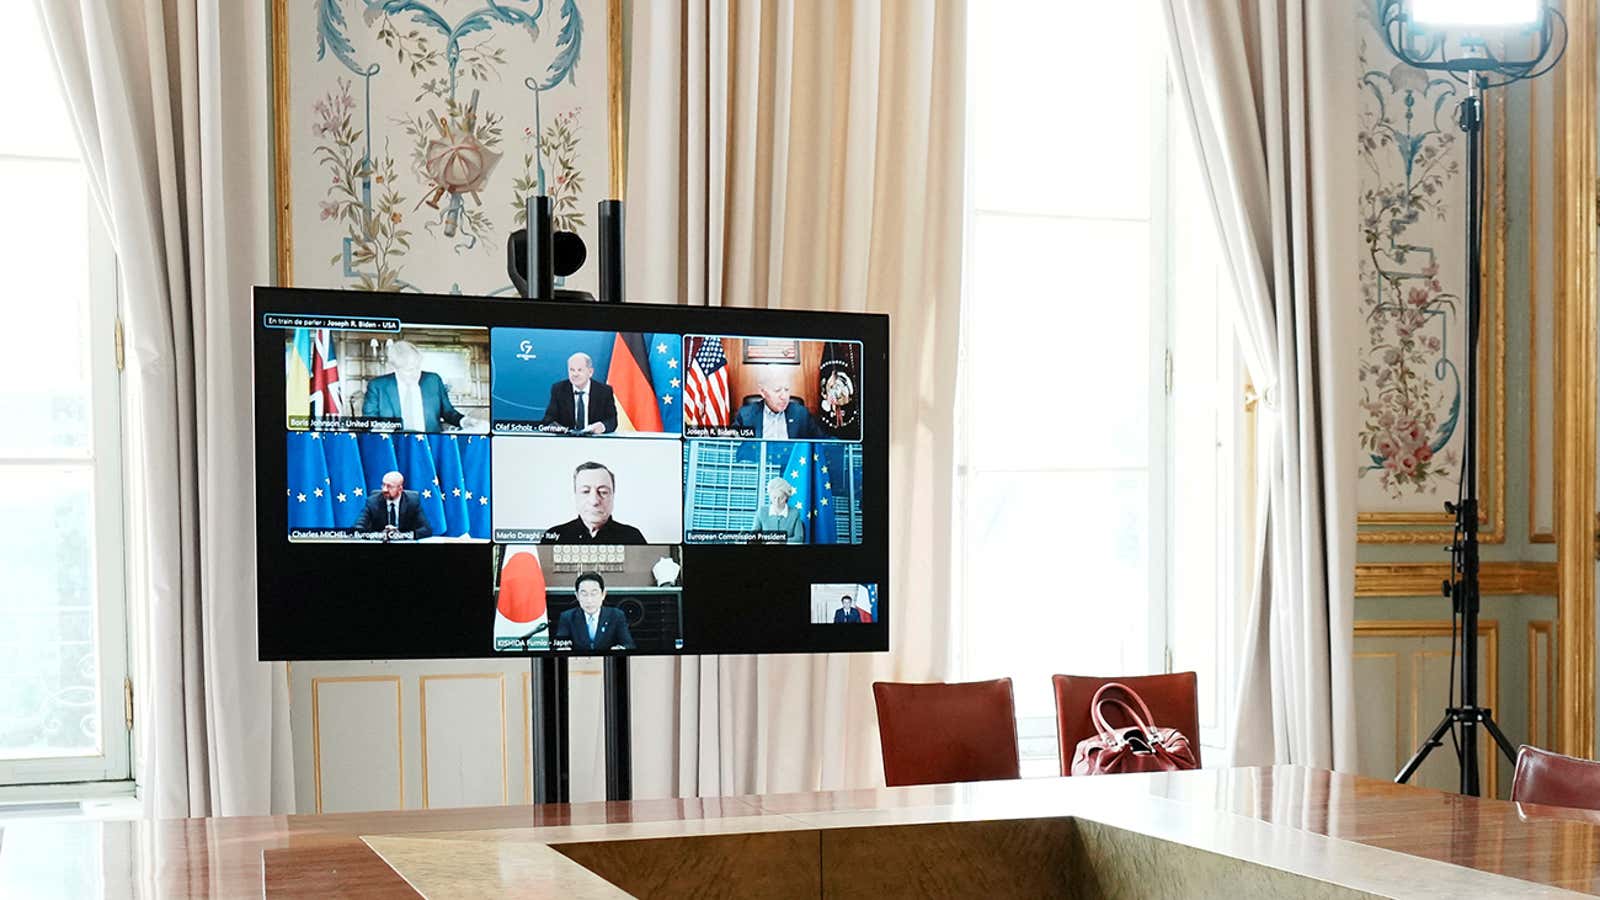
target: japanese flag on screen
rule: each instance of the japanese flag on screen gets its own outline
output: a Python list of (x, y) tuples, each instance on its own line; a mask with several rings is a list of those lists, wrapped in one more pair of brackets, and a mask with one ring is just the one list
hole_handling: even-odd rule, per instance
[(530, 547), (507, 547), (500, 573), (494, 634), (497, 649), (514, 649), (501, 647), (501, 638), (527, 639), (526, 649), (541, 649), (548, 646), (549, 624), (547, 617), (545, 578), (535, 549)]

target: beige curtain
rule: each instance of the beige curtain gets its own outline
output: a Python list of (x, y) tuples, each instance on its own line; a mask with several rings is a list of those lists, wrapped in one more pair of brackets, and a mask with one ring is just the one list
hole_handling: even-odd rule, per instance
[[(821, 0), (798, 3), (689, 0), (633, 6), (628, 148), (628, 287), (630, 299), (697, 304), (885, 312), (891, 314), (892, 419), (884, 424), (890, 435), (892, 653), (871, 655), (735, 657), (637, 661), (634, 682), (636, 796), (703, 796), (882, 784), (871, 684), (876, 679), (937, 680), (947, 676), (951, 657), (950, 586), (955, 368), (960, 299), (965, 119), (965, 4), (959, 0)], [(675, 753), (645, 753), (643, 747), (672, 747)]]
[(198, 0), (36, 0), (75, 121), (92, 189), (117, 251), (127, 354), (124, 430), (127, 456), (128, 583), (136, 700), (135, 769), (147, 812), (159, 816), (263, 814), (292, 807), (286, 685), (281, 668), (255, 662), (253, 456), (249, 288), (270, 281), (267, 36), (264, 6)]
[(1238, 334), (1252, 379), (1262, 399), (1258, 412), (1257, 508), (1254, 558), (1231, 747), (1237, 764), (1290, 763), (1350, 771), (1356, 766), (1352, 660), (1355, 543), (1356, 403), (1358, 187), (1354, 148), (1357, 119), (1354, 28), (1358, 11), (1343, 0), (1164, 0), (1178, 92), (1191, 116), (1223, 243), (1236, 286)]

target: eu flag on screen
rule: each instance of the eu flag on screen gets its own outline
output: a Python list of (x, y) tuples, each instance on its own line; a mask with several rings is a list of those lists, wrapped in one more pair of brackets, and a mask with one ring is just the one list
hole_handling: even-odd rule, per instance
[(465, 486), (461, 436), (436, 434), (429, 436), (439, 483), (438, 492), (444, 513), (440, 525), (442, 534), (453, 537), (467, 535), (470, 531), (468, 501), (464, 498)]
[(350, 433), (323, 433), (321, 443), (326, 462), (330, 486), (331, 505), (334, 527), (352, 529), (364, 508), (366, 480), (357, 435)]
[(381, 492), (383, 476), (389, 472), (399, 470), (393, 435), (364, 433), (358, 436), (358, 442), (364, 475), (365, 497), (370, 497)]
[(667, 433), (678, 433), (682, 431), (683, 415), (681, 406), (683, 367), (681, 358), (683, 341), (681, 335), (658, 333), (645, 334), (649, 350), (649, 375), (654, 388), (663, 426), (663, 431)]
[(846, 473), (843, 463), (843, 454), (838, 445), (813, 445), (810, 474), (813, 507), (808, 518), (808, 536), (811, 543), (838, 543), (837, 515), (838, 511), (838, 498), (835, 492), (835, 484), (841, 484)]
[(474, 538), (489, 539), (491, 534), (490, 472), (491, 439), (486, 436), (473, 435), (467, 437), (462, 452), (463, 477), (470, 524), (470, 533)]
[(878, 620), (878, 587), (876, 583), (867, 584), (867, 602), (870, 615), (873, 621)]
[(417, 492), (423, 513), (437, 534), (447, 526), (445, 507), (439, 494), (440, 482), (427, 435), (419, 434), (398, 436), (394, 443), (399, 469), (405, 480), (405, 489)]
[(323, 447), (322, 435), (314, 432), (291, 432), (287, 434), (288, 446), (288, 526), (292, 529), (334, 528), (334, 518), (329, 495), (330, 482)]

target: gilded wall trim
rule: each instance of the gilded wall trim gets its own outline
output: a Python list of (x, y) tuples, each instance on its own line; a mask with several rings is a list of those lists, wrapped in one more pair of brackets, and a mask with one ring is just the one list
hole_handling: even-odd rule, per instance
[(419, 712), (421, 747), (421, 774), (422, 808), (430, 808), (428, 755), (429, 757), (427, 694), (428, 682), (444, 680), (492, 680), (497, 682), (499, 699), (501, 774), (501, 804), (509, 803), (508, 780), (506, 694), (504, 673), (449, 673), (421, 676), (418, 683), (419, 691)]
[[(1450, 577), (1450, 565), (1446, 562), (1433, 563), (1378, 563), (1357, 565), (1355, 596), (1360, 597), (1421, 597), (1440, 596), (1443, 582)], [(1480, 591), (1485, 596), (1557, 596), (1557, 564), (1537, 562), (1487, 562), (1480, 565)]]
[[(1354, 623), (1354, 638), (1453, 638), (1454, 622), (1447, 620), (1362, 620)], [(1411, 654), (1412, 668), (1410, 682), (1411, 743), (1413, 747), (1420, 745), (1425, 727), (1433, 724), (1435, 715), (1443, 715), (1444, 709), (1422, 709), (1420, 696), (1421, 686), (1420, 668), (1422, 659), (1448, 657), (1454, 650), (1427, 651), (1418, 649)], [(1479, 619), (1478, 630), (1483, 652), (1484, 705), (1492, 709), (1498, 707), (1499, 691), (1499, 622), (1493, 619)], [(1498, 793), (1499, 751), (1491, 742), (1487, 732), (1480, 732), (1483, 745), (1480, 754), (1485, 766), (1485, 783), (1492, 795)]]
[(1596, 0), (1570, 0), (1565, 4), (1570, 42), (1557, 77), (1563, 94), (1556, 105), (1561, 122), (1557, 129), (1558, 218), (1560, 222), (1556, 332), (1559, 351), (1556, 375), (1556, 525), (1559, 591), (1556, 665), (1558, 670), (1556, 750), (1588, 759), (1595, 752), (1595, 620), (1594, 519), (1596, 467), (1596, 180)]
[(312, 746), (316, 812), (321, 815), (324, 810), (320, 731), (320, 705), (319, 692), (322, 685), (340, 683), (385, 682), (392, 683), (395, 690), (397, 728), (396, 737), (397, 769), (399, 773), (398, 794), (398, 809), (405, 809), (405, 785), (403, 708), (401, 678), (394, 675), (367, 675), (363, 676), (343, 676), (311, 678), (311, 691)]

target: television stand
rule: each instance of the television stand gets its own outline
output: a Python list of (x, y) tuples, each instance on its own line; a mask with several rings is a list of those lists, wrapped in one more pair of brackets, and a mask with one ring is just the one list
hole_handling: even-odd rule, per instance
[[(570, 740), (569, 727), (570, 701), (568, 656), (531, 656), (531, 716), (534, 771), (534, 803), (570, 803)], [(606, 773), (606, 799), (611, 802), (632, 800), (630, 683), (628, 657), (609, 656), (604, 658), (604, 717)]]

